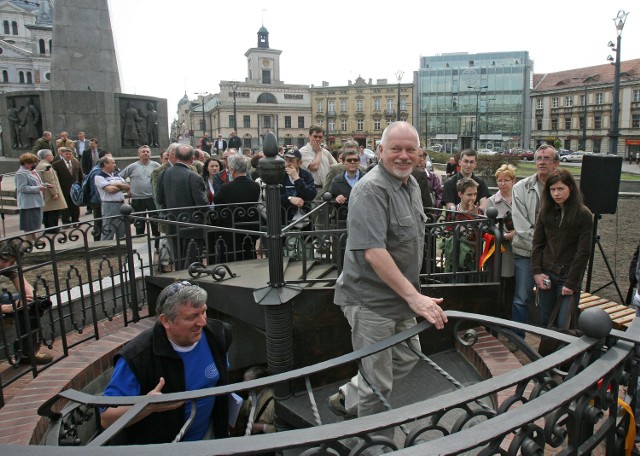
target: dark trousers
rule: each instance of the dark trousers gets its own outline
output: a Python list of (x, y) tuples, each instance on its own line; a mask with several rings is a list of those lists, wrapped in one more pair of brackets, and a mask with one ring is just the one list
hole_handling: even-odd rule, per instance
[[(143, 199), (132, 199), (131, 204), (135, 212), (144, 212), (147, 214), (138, 214), (142, 216), (145, 215), (148, 217), (152, 217), (152, 215), (145, 212), (150, 211), (154, 211), (157, 209), (155, 203), (152, 198), (147, 198)], [(142, 235), (145, 231), (145, 227), (146, 223), (136, 221), (136, 223), (134, 223), (136, 231), (136, 235)], [(160, 233), (159, 234), (158, 224), (155, 222), (150, 222), (151, 230), (154, 237), (158, 237)]]
[(65, 195), (65, 200), (67, 204), (67, 209), (61, 211), (62, 224), (74, 223), (78, 223), (80, 215), (80, 211), (79, 207), (74, 204), (70, 196)]
[[(44, 227), (48, 229), (56, 227), (58, 224), (59, 215), (60, 211), (58, 210), (51, 210), (53, 211), (49, 211), (43, 212), (43, 223)], [(52, 230), (48, 230), (48, 232), (54, 231)]]
[(92, 233), (94, 241), (99, 241), (101, 238), (101, 234), (103, 227), (102, 216), (101, 203), (90, 203), (88, 207), (91, 207), (94, 221), (94, 229)]

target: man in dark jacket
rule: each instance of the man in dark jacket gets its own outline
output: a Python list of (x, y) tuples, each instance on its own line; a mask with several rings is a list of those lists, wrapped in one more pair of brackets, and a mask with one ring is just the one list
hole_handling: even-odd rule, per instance
[(282, 207), (287, 210), (287, 220), (290, 220), (295, 213), (297, 209), (302, 209), (306, 201), (307, 202), (313, 201), (316, 196), (317, 191), (312, 174), (301, 167), (302, 159), (301, 153), (297, 150), (290, 150), (284, 154), (285, 164), (285, 174), (281, 189), (281, 199)]
[[(119, 396), (156, 395), (209, 388), (228, 384), (227, 353), (231, 339), (230, 330), (221, 321), (206, 319), (207, 293), (198, 286), (184, 280), (167, 286), (158, 296), (156, 308), (157, 323), (125, 345), (116, 355), (114, 373), (105, 391), (104, 396)], [(172, 402), (148, 405), (111, 443), (131, 445), (172, 442), (190, 415), (191, 402)], [(196, 401), (196, 418), (181, 440), (186, 441), (202, 440), (207, 437), (208, 429), (212, 427), (214, 438), (228, 437), (228, 395), (210, 397), (202, 397)], [(101, 414), (101, 423), (104, 428), (110, 426), (131, 407), (121, 406), (104, 409)]]
[[(205, 184), (202, 176), (191, 170), (190, 166), (193, 160), (194, 148), (188, 145), (180, 145), (175, 150), (176, 163), (158, 176), (157, 202), (162, 209), (167, 209), (167, 220), (179, 220), (183, 222), (192, 222), (200, 220), (199, 216), (204, 209), (196, 209), (195, 206), (209, 206), (205, 191)], [(204, 243), (203, 233), (200, 228), (182, 227), (178, 228), (175, 224), (168, 224), (168, 234), (172, 236), (172, 252), (174, 259), (175, 270), (184, 269), (195, 260), (197, 253)], [(193, 248), (189, 249), (191, 239), (195, 240), (197, 245), (195, 253)]]

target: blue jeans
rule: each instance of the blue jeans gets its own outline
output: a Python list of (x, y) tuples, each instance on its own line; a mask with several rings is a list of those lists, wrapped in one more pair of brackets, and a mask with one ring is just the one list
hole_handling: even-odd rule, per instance
[[(514, 255), (514, 263), (515, 291), (512, 306), (512, 320), (521, 323), (528, 323), (529, 305), (531, 299), (532, 291), (534, 284), (533, 276), (531, 270), (531, 258)], [(524, 338), (524, 332), (516, 329), (514, 332)]]
[(551, 288), (544, 290), (538, 290), (538, 293), (542, 326), (547, 326), (554, 308), (557, 302), (561, 302), (561, 305), (556, 322), (552, 325), (559, 328), (564, 328), (567, 323), (567, 319), (570, 315), (572, 319), (571, 327), (576, 327), (576, 311), (580, 297), (580, 292), (575, 292), (571, 295), (561, 295), (562, 288), (566, 279), (566, 274), (555, 274), (548, 271), (542, 271), (547, 275), (551, 281)]

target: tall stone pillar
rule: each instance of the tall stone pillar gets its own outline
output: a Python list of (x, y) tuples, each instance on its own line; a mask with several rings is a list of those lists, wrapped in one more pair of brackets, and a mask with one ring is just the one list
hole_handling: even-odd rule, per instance
[(121, 84), (109, 12), (108, 0), (56, 0), (54, 6), (53, 47), (51, 66), (51, 90), (65, 90), (95, 92), (121, 92)]

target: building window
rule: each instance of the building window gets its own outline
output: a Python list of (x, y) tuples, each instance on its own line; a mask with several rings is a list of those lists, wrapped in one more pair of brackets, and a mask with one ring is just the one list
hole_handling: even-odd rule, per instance
[(378, 132), (381, 128), (381, 123), (380, 119), (374, 119), (374, 130), (378, 130)]
[(571, 128), (571, 118), (569, 117), (565, 117), (564, 120), (565, 126), (565, 130), (570, 130)]
[(603, 102), (603, 94), (601, 93), (596, 93), (595, 96), (595, 104), (598, 105), (602, 104)]
[(552, 108), (558, 108), (559, 106), (559, 98), (557, 97), (553, 97), (552, 100)]
[(18, 35), (18, 26), (16, 21), (12, 21), (12, 34), (14, 35)]
[(363, 101), (362, 99), (358, 99), (357, 101), (356, 99), (356, 108), (357, 112), (362, 112), (363, 110)]
[(346, 131), (347, 129), (347, 119), (341, 119), (341, 130)]
[(284, 121), (285, 119), (285, 128), (291, 128), (291, 116), (285, 116)]
[(275, 96), (273, 94), (269, 93), (263, 93), (259, 95), (257, 99), (257, 103), (266, 103), (277, 104), (277, 100)]
[(586, 128), (585, 123), (585, 118), (584, 116), (580, 116), (579, 119), (579, 127), (580, 129), (584, 129)]
[(392, 98), (388, 98), (387, 101), (387, 110), (389, 111), (393, 111), (394, 107), (394, 100)]
[(381, 107), (381, 102), (380, 98), (375, 98), (374, 101), (374, 111), (380, 111)]
[(48, 71), (45, 75), (45, 78), (48, 80), (50, 80), (50, 74)]
[(537, 118), (536, 121), (536, 129), (540, 131), (542, 130), (542, 118)]
[(323, 101), (321, 100), (317, 100), (317, 111), (318, 113), (322, 113), (323, 111)]
[(632, 114), (632, 128), (640, 128), (640, 114)]
[(573, 96), (566, 96), (565, 99), (565, 106), (568, 107), (572, 107)]
[(342, 101), (341, 99), (341, 112), (347, 112), (347, 100), (343, 99)]
[(400, 101), (400, 108), (402, 111), (406, 111), (407, 107), (407, 101), (406, 97), (402, 97)]
[(551, 130), (558, 130), (558, 118), (552, 118), (551, 121)]
[(363, 123), (364, 123), (363, 119), (357, 119), (357, 126), (356, 128), (358, 131), (362, 131), (363, 129)]
[(304, 136), (302, 137), (297, 138), (297, 147), (300, 148), (304, 147), (306, 143), (306, 139)]
[(246, 128), (250, 128), (251, 126), (251, 119), (250, 115), (243, 115), (243, 127)]
[(52, 50), (52, 40), (49, 40), (49, 51), (51, 54)]
[(6, 70), (2, 70), (2, 82), (9, 82), (8, 71)]
[(330, 100), (328, 103), (328, 112), (333, 113), (331, 112), (335, 112), (335, 102), (334, 100)]
[(305, 128), (304, 116), (298, 116), (298, 128)]
[(636, 102), (640, 102), (640, 89), (634, 89), (633, 92), (633, 101)]
[(600, 115), (595, 115), (594, 118), (594, 128), (597, 129), (601, 129), (602, 127), (602, 116)]
[(243, 141), (243, 148), (253, 149), (252, 148), (252, 139), (250, 138), (244, 138)]
[(586, 96), (584, 95), (580, 95), (580, 105), (582, 106), (586, 106)]
[(538, 99), (537, 102), (537, 109), (543, 109), (543, 101), (542, 99)]
[(200, 126), (200, 130), (204, 132), (206, 131), (206, 120), (204, 119), (199, 119)]
[(328, 131), (330, 132), (334, 132), (335, 130), (335, 120), (331, 119), (328, 122)]
[(31, 72), (27, 72), (26, 75), (26, 80), (27, 84), (31, 84), (33, 83), (32, 74)]
[(4, 20), (3, 23), (4, 34), (7, 35), (11, 34), (10, 33), (10, 27), (9, 22), (8, 20)]
[(593, 152), (595, 153), (599, 153), (601, 152), (601, 148), (602, 140), (600, 139), (594, 139), (593, 142)]
[(269, 70), (262, 70), (262, 83), (265, 84), (271, 84), (271, 71)]
[(19, 71), (19, 83), (25, 83), (25, 76), (23, 71)]
[(39, 43), (39, 53), (42, 54), (46, 54), (45, 43), (44, 39), (40, 39), (38, 43)]
[(231, 128), (234, 128), (235, 126), (235, 119), (233, 115), (229, 115), (229, 125), (227, 125)]
[(263, 120), (264, 128), (272, 128), (271, 116), (269, 115), (267, 115), (263, 117)]

